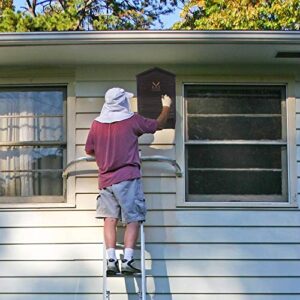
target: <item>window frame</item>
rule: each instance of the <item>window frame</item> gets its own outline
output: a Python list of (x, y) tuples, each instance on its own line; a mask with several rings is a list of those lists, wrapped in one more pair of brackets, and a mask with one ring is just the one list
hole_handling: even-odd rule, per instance
[[(5, 89), (28, 89), (32, 88), (33, 91), (47, 89), (55, 91), (55, 89), (61, 89), (63, 92), (63, 127), (64, 141), (55, 142), (41, 142), (36, 144), (49, 146), (50, 144), (63, 145), (63, 169), (66, 166), (68, 159), (72, 153), (69, 148), (70, 143), (70, 139), (74, 140), (74, 137), (68, 133), (68, 128), (75, 128), (75, 126), (71, 127), (70, 124), (75, 124), (75, 119), (70, 112), (70, 105), (74, 115), (75, 105), (75, 97), (71, 97), (74, 93), (74, 88), (70, 81), (56, 82), (51, 83), (51, 80), (46, 82), (39, 82), (35, 84), (28, 84), (23, 82), (12, 84), (8, 84), (4, 83), (0, 84), (0, 88)], [(64, 182), (62, 178), (63, 188), (63, 194), (56, 196), (49, 195), (29, 196), (21, 197), (23, 196), (6, 196), (0, 197), (0, 209), (20, 208), (61, 207), (75, 207), (75, 197), (69, 197), (74, 194), (74, 190), (68, 187), (72, 184), (68, 179), (68, 182)], [(7, 145), (15, 145), (19, 146), (26, 145), (32, 145), (36, 143), (32, 142), (7, 142)], [(0, 145), (5, 147), (5, 141)]]
[(296, 153), (296, 101), (293, 90), (294, 84), (288, 81), (282, 81), (274, 82), (271, 80), (258, 83), (257, 81), (246, 80), (248, 81), (231, 82), (218, 81), (210, 82), (200, 81), (182, 82), (177, 85), (177, 95), (180, 94), (180, 101), (177, 105), (182, 120), (176, 124), (176, 158), (182, 168), (184, 174), (186, 174), (186, 166), (187, 161), (186, 146), (186, 108), (185, 89), (187, 85), (224, 86), (248, 86), (284, 86), (286, 93), (285, 109), (286, 109), (285, 122), (282, 123), (282, 126), (286, 126), (286, 142), (287, 160), (286, 164), (287, 182), (287, 201), (281, 202), (269, 200), (267, 201), (230, 201), (226, 200), (220, 201), (209, 201), (205, 199), (197, 201), (188, 201), (187, 196), (187, 190), (186, 175), (181, 178), (177, 178), (176, 187), (176, 201), (177, 207), (215, 207), (220, 208), (225, 207), (269, 207), (273, 208), (280, 207), (298, 207), (297, 198), (297, 176)]

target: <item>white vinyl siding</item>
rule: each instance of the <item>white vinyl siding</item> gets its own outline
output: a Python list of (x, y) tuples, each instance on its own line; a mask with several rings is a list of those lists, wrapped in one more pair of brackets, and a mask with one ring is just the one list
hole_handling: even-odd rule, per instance
[(300, 204), (300, 80), (295, 82), (295, 87), (296, 107), (296, 142), (297, 148), (296, 146), (297, 156), (297, 189), (298, 201)]
[[(172, 167), (167, 164), (144, 162), (143, 167), (143, 179), (148, 209), (147, 221), (145, 225), (147, 282), (150, 299), (165, 300), (298, 300), (300, 296), (300, 211), (294, 208), (233, 208), (189, 207), (177, 206), (178, 190), (179, 186)], [(68, 179), (68, 201), (74, 198), (75, 207), (40, 208), (0, 210), (0, 256), (1, 260), (0, 281), (0, 300), (102, 300), (102, 277), (103, 223), (95, 218), (95, 200), (98, 193), (96, 167), (95, 163), (81, 163), (76, 167), (76, 171), (92, 169), (95, 173), (72, 176)], [(73, 119), (74, 124), (68, 128), (68, 161), (84, 155), (84, 145), (91, 121), (99, 113), (106, 88), (118, 84), (131, 90), (135, 87), (135, 75), (147, 68), (126, 67), (126, 73), (121, 66), (114, 66), (111, 71), (101, 67), (78, 68), (79, 79), (74, 79), (77, 93), (68, 108), (69, 121)], [(145, 135), (140, 140), (142, 155), (165, 155), (175, 159), (180, 153), (178, 146), (181, 130), (162, 130), (154, 135)], [(111, 300), (137, 300), (132, 279), (110, 278)], [(298, 121), (298, 153), (300, 153), (300, 125)], [(181, 95), (178, 93), (177, 103), (180, 108)], [(120, 238), (124, 229), (120, 226), (118, 231)], [(176, 126), (180, 126), (180, 120), (178, 116)], [(300, 103), (300, 91), (297, 98)], [(176, 74), (176, 69), (169, 69)], [(297, 113), (300, 115), (300, 104)], [(136, 258), (140, 254), (137, 249)]]

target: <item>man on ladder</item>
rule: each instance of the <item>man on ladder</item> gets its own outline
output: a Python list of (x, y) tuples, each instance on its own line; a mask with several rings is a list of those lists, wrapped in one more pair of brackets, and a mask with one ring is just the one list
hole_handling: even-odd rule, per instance
[(126, 225), (124, 236), (124, 257), (121, 262), (121, 273), (127, 275), (141, 272), (133, 265), (134, 261), (133, 257), (135, 245), (138, 238), (140, 223), (145, 221), (146, 209), (141, 180), (140, 162), (138, 146), (138, 137), (146, 133), (153, 133), (157, 130), (163, 129), (170, 113), (171, 98), (166, 95), (162, 96), (162, 109), (160, 114), (156, 120), (145, 118), (136, 113), (131, 112), (129, 101), (134, 95), (120, 88), (112, 88), (107, 91), (105, 95), (105, 102), (100, 114), (93, 122), (87, 138), (85, 149), (86, 153), (95, 157), (99, 170), (99, 186), (100, 192), (97, 198), (96, 218), (104, 218), (104, 238), (106, 247), (107, 263), (107, 275), (113, 275), (120, 273), (119, 264), (116, 255), (116, 228), (119, 219)]

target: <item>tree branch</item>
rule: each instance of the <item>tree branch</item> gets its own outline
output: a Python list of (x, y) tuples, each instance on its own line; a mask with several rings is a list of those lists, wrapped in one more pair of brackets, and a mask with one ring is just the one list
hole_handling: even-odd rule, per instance
[[(44, 4), (49, 2), (49, 0), (45, 0), (43, 1), (42, 1), (36, 3), (37, 7), (39, 5), (44, 5)], [(50, 2), (51, 2), (51, 1), (50, 0)]]
[(30, 1), (31, 0), (26, 0), (26, 2), (28, 6), (27, 11), (34, 17), (36, 17), (35, 9), (34, 4), (34, 2), (37, 2), (34, 0), (32, 4)]
[(93, 15), (88, 13), (88, 10), (95, 0), (86, 0), (82, 6), (78, 8), (77, 12), (78, 18), (79, 16), (78, 20), (76, 30), (81, 30), (83, 29), (82, 24), (87, 15)]
[(58, 1), (64, 10), (65, 12), (67, 8), (67, 1), (63, 0), (58, 0)]

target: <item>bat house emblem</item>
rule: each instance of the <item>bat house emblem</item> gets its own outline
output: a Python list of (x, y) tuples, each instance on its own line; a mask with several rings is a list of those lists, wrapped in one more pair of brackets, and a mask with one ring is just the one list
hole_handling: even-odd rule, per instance
[(152, 91), (159, 92), (161, 91), (161, 88), (160, 81), (154, 82), (153, 80), (152, 85)]

